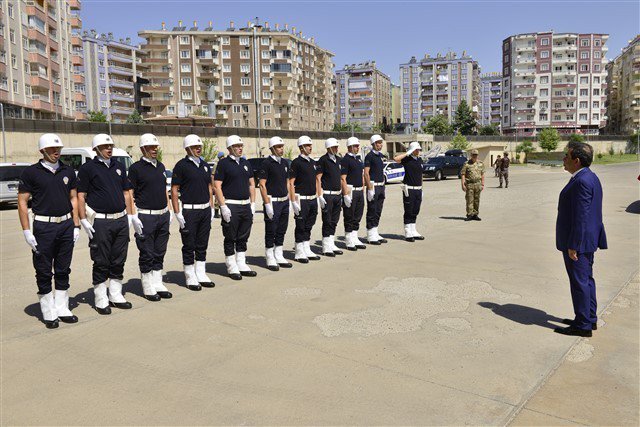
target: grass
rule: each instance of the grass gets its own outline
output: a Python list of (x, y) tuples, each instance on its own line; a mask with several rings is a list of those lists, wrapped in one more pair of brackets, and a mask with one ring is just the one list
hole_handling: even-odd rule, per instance
[(623, 155), (618, 154), (610, 155), (607, 153), (602, 156), (602, 158), (598, 158), (598, 155), (594, 156), (593, 164), (610, 164), (630, 162), (638, 161), (638, 156), (635, 154), (621, 154)]

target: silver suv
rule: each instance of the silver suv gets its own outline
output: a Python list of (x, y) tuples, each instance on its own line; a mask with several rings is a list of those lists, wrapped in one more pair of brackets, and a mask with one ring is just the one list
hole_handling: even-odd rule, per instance
[(13, 203), (17, 202), (18, 188), (19, 179), (22, 173), (31, 164), (27, 163), (0, 163), (0, 203)]

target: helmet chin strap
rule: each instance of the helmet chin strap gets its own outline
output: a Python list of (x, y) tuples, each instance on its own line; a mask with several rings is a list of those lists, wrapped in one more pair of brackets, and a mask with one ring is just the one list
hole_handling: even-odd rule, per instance
[(52, 164), (54, 164), (57, 162), (53, 160), (47, 152), (46, 149), (42, 149), (41, 151), (45, 160), (46, 161)]

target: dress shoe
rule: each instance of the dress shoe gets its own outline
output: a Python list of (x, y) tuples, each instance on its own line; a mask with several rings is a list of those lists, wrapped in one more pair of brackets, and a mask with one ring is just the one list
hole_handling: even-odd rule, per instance
[(308, 260), (312, 260), (315, 261), (320, 260), (320, 257), (318, 255), (314, 255), (312, 256), (308, 256), (307, 258)]
[(107, 306), (103, 308), (95, 307), (95, 310), (101, 315), (110, 315), (111, 313), (111, 308)]
[(381, 241), (377, 240), (371, 240), (373, 241), (368, 241), (368, 244), (373, 245), (381, 245), (382, 243)]
[(280, 267), (277, 265), (268, 265), (267, 268), (272, 271), (279, 271)]
[(335, 254), (332, 252), (323, 252), (323, 256), (330, 257), (335, 257)]
[(405, 237), (405, 241), (410, 242), (414, 242), (415, 240), (415, 238), (413, 237)]
[[(563, 319), (562, 318), (561, 323), (571, 326), (573, 324), (573, 320), (571, 319)], [(593, 331), (597, 330), (597, 323), (592, 323), (591, 326)]]
[(192, 291), (200, 291), (202, 289), (201, 285), (197, 284), (199, 285), (186, 285), (187, 289), (191, 290)]
[(425, 237), (421, 235), (419, 236), (414, 236), (414, 238), (415, 240), (420, 241), (425, 240)]
[(465, 219), (465, 221), (469, 221), (473, 220), (473, 217), (469, 215), (467, 215)]
[(307, 258), (297, 258), (296, 261), (300, 263), (305, 264), (309, 263), (309, 259)]
[(334, 249), (333, 252), (336, 255), (343, 255), (343, 251), (342, 250), (338, 250)]
[(366, 246), (363, 244), (359, 245), (356, 245), (356, 248), (359, 249), (366, 249)]
[(357, 251), (357, 248), (354, 246), (347, 246), (347, 250), (352, 251)]
[(238, 280), (236, 281), (242, 280), (242, 275), (238, 273), (230, 273), (229, 276), (232, 280)]
[(287, 262), (288, 263), (279, 263), (278, 265), (283, 268), (292, 268), (293, 265), (292, 264)]
[(381, 243), (387, 243), (388, 241), (387, 239), (383, 238), (379, 239), (381, 240), (377, 240)]
[(471, 218), (476, 221), (481, 221), (481, 218), (477, 215), (475, 215)]
[(132, 304), (129, 302), (115, 303), (110, 301), (110, 305), (116, 308), (123, 309), (130, 309), (132, 308)]
[(585, 330), (576, 328), (572, 326), (569, 326), (565, 328), (556, 328), (555, 327), (554, 332), (565, 335), (572, 336), (588, 337), (592, 337), (592, 331), (590, 330)]
[(74, 315), (70, 316), (59, 316), (58, 319), (64, 323), (77, 323), (78, 321), (78, 317)]
[(153, 294), (155, 295), (144, 295), (144, 298), (150, 301), (158, 301), (162, 298), (157, 294)]
[(240, 274), (245, 277), (256, 277), (258, 272), (250, 270), (248, 271), (241, 271)]
[(58, 319), (54, 319), (56, 320), (49, 320), (51, 321), (45, 320), (44, 322), (47, 329), (54, 329), (59, 327), (59, 323)]
[(200, 285), (203, 287), (209, 288), (213, 288), (215, 287), (215, 283), (210, 281), (208, 282), (200, 282)]
[(501, 184), (500, 186), (496, 187), (499, 188), (503, 188)]
[(167, 291), (158, 291), (157, 294), (163, 299), (171, 299), (172, 297), (172, 293)]

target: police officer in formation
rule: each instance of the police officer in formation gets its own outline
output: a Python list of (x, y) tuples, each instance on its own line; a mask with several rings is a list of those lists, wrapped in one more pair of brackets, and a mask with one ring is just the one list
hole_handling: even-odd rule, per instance
[[(39, 138), (38, 147), (43, 159), (25, 169), (21, 175), (18, 190), (18, 212), (26, 243), (31, 247), (33, 264), (35, 268), (39, 302), (45, 326), (50, 329), (57, 328), (60, 321), (67, 323), (76, 323), (79, 319), (69, 310), (69, 281), (70, 267), (74, 245), (79, 236), (79, 230), (77, 210), (77, 182), (75, 170), (58, 160), (63, 146), (59, 137), (54, 134), (44, 134)], [(30, 197), (32, 201), (33, 227), (30, 227), (28, 203)], [(55, 282), (55, 291), (52, 287), (52, 278)]]
[[(179, 225), (182, 242), (182, 257), (187, 288), (194, 291), (200, 291), (202, 287), (214, 287), (215, 285), (206, 274), (206, 254), (214, 213), (213, 196), (213, 187), (211, 175), (211, 167), (200, 157), (203, 145), (201, 138), (196, 135), (192, 134), (184, 137), (183, 146), (187, 155), (177, 163), (173, 170), (171, 192), (171, 200), (176, 219)], [(180, 201), (182, 206), (180, 211)]]
[(405, 170), (405, 174), (403, 180), (403, 195), (405, 240), (412, 243), (416, 240), (424, 240), (424, 237), (417, 232), (416, 227), (416, 221), (420, 210), (422, 199), (422, 178), (423, 174), (422, 161), (420, 157), (421, 147), (419, 142), (411, 142), (406, 153), (402, 153), (394, 157), (394, 161), (402, 164)]
[[(78, 174), (78, 212), (81, 224), (89, 238), (90, 255), (93, 262), (92, 280), (95, 298), (95, 309), (99, 314), (106, 315), (111, 313), (110, 306), (122, 309), (129, 309), (133, 306), (124, 297), (122, 293), (123, 273), (128, 251), (129, 235), (129, 227), (133, 224), (136, 229), (142, 226), (141, 221), (132, 214), (131, 184), (128, 179), (124, 165), (112, 158), (114, 142), (108, 134), (98, 134), (93, 138), (92, 147), (96, 154), (94, 158), (80, 166)], [(89, 218), (93, 219), (92, 225)]]
[(335, 244), (335, 234), (340, 215), (342, 202), (341, 179), (341, 158), (337, 155), (339, 143), (335, 138), (330, 138), (325, 141), (326, 154), (320, 157), (317, 164), (319, 172), (317, 176), (318, 183), (317, 187), (319, 191), (318, 196), (318, 201), (322, 217), (322, 249), (323, 255), (330, 257), (334, 257), (343, 253)]
[(384, 165), (384, 157), (381, 151), (383, 143), (382, 137), (376, 134), (371, 137), (371, 151), (365, 156), (364, 165), (364, 177), (367, 194), (367, 212), (366, 217), (367, 239), (369, 244), (379, 245), (388, 241), (380, 236), (378, 232), (379, 221), (381, 216), (385, 198)]
[(284, 141), (279, 136), (274, 136), (269, 141), (269, 148), (272, 154), (262, 161), (259, 176), (260, 190), (264, 208), (265, 236), (265, 252), (267, 268), (273, 271), (278, 271), (280, 267), (291, 269), (292, 265), (284, 258), (283, 253), (284, 238), (288, 227), (289, 213), (288, 179), (289, 169), (287, 161), (283, 159), (284, 147)]
[(242, 276), (255, 277), (257, 273), (251, 270), (246, 263), (247, 242), (250, 235), (255, 209), (255, 183), (252, 166), (242, 155), (244, 146), (242, 139), (236, 135), (230, 135), (225, 142), (228, 150), (228, 155), (220, 160), (217, 166), (214, 178), (215, 193), (219, 203), (222, 219), (221, 224), (224, 237), (224, 245), (225, 263), (229, 277), (235, 280), (241, 280)]
[(164, 285), (162, 279), (163, 264), (170, 235), (169, 229), (171, 221), (170, 203), (166, 188), (166, 174), (164, 164), (158, 160), (159, 144), (158, 139), (152, 134), (147, 133), (140, 137), (139, 146), (142, 153), (142, 158), (131, 166), (128, 172), (128, 177), (133, 189), (134, 204), (138, 221), (133, 222), (135, 233), (136, 244), (139, 250), (139, 264), (143, 294), (146, 299), (152, 301), (158, 301), (162, 298), (169, 298), (173, 296)]
[(471, 152), (471, 158), (468, 162), (464, 164), (461, 170), (461, 183), (462, 189), (465, 193), (466, 203), (466, 221), (474, 220), (478, 221), (482, 220), (478, 217), (479, 211), (480, 194), (484, 188), (484, 183), (485, 179), (484, 174), (484, 166), (482, 162), (478, 161), (478, 150), (474, 149)]
[(348, 250), (355, 251), (358, 249), (366, 249), (366, 247), (358, 238), (359, 225), (362, 218), (364, 209), (363, 178), (364, 165), (358, 155), (360, 148), (360, 143), (358, 138), (354, 137), (347, 138), (347, 154), (341, 159), (341, 174), (343, 201), (343, 209), (344, 223), (346, 246)]
[(318, 211), (318, 203), (316, 199), (319, 192), (317, 177), (318, 169), (315, 161), (310, 157), (312, 150), (312, 140), (307, 136), (301, 136), (298, 140), (297, 144), (301, 154), (292, 162), (289, 175), (289, 194), (294, 212), (295, 226), (295, 259), (301, 263), (307, 263), (311, 260), (320, 260), (319, 256), (312, 252), (310, 247), (311, 231), (316, 222)]

